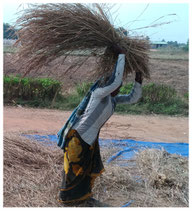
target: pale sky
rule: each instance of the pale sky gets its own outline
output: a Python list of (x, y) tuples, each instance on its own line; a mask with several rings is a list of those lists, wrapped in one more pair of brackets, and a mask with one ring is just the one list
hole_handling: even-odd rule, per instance
[[(166, 41), (177, 41), (180, 43), (186, 43), (189, 37), (189, 7), (188, 3), (120, 3), (116, 3), (114, 7), (111, 10), (112, 17), (115, 26), (122, 26), (129, 31), (131, 35), (140, 35), (149, 36), (152, 41), (161, 41), (163, 38)], [(28, 5), (15, 2), (9, 3), (11, 2), (3, 1), (3, 22), (13, 24), (18, 16), (15, 14)], [(156, 24), (158, 25), (156, 27), (152, 27), (141, 29), (137, 29), (148, 26)], [(172, 22), (168, 24), (163, 24), (168, 22)], [(46, 3), (46, 1), (43, 2)]]

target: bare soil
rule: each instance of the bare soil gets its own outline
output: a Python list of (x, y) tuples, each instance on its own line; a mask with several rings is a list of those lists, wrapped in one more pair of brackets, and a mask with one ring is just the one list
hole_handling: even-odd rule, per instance
[[(111, 139), (131, 139), (144, 141), (159, 142), (179, 142), (188, 143), (188, 131), (189, 133), (188, 124), (188, 117), (172, 117), (157, 115), (120, 115), (114, 114), (103, 127), (100, 134), (100, 138)], [(56, 134), (66, 121), (72, 112), (69, 111), (64, 111), (45, 109), (38, 109), (18, 107), (4, 107), (4, 132), (10, 132), (30, 134)]]

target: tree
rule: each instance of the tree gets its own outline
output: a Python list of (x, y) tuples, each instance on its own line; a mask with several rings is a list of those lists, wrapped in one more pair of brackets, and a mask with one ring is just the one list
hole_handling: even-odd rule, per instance
[(172, 47), (178, 47), (178, 42), (176, 41), (168, 41), (167, 44)]
[(150, 41), (150, 37), (148, 36), (147, 35), (145, 39), (148, 41)]
[(188, 39), (187, 43), (183, 48), (184, 51), (189, 52), (189, 39)]
[(116, 28), (116, 31), (120, 33), (123, 33), (126, 37), (128, 35), (128, 31), (124, 28), (122, 27), (118, 27), (120, 28)]
[(18, 38), (16, 34), (16, 30), (11, 25), (7, 23), (3, 23), (3, 38), (6, 39), (17, 39)]

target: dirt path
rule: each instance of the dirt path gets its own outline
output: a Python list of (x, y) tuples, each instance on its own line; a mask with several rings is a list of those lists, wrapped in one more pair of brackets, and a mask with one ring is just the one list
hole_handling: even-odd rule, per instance
[[(131, 139), (144, 141), (163, 142), (179, 142), (188, 143), (188, 117), (175, 117), (143, 115), (118, 115), (114, 114), (108, 121), (102, 129), (100, 135), (101, 138), (111, 139), (109, 138), (118, 139)], [(41, 109), (37, 109), (18, 107), (4, 107), (4, 132), (15, 132), (33, 134), (56, 134), (65, 122), (69, 116), (71, 112), (61, 111), (57, 110)]]

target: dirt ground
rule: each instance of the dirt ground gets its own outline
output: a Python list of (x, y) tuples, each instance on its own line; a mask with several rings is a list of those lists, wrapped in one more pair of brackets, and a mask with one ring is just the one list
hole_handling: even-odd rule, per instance
[[(172, 117), (157, 115), (120, 115), (114, 114), (103, 127), (100, 134), (100, 138), (111, 139), (131, 139), (144, 141), (159, 142), (167, 142), (171, 143), (178, 142), (188, 143), (188, 131), (189, 133), (188, 117)], [(29, 134), (56, 134), (63, 125), (71, 113), (72, 112), (66, 111), (53, 110), (45, 109), (38, 109), (19, 107), (10, 107), (6, 106), (8, 107), (4, 107), (4, 132), (13, 132)]]

